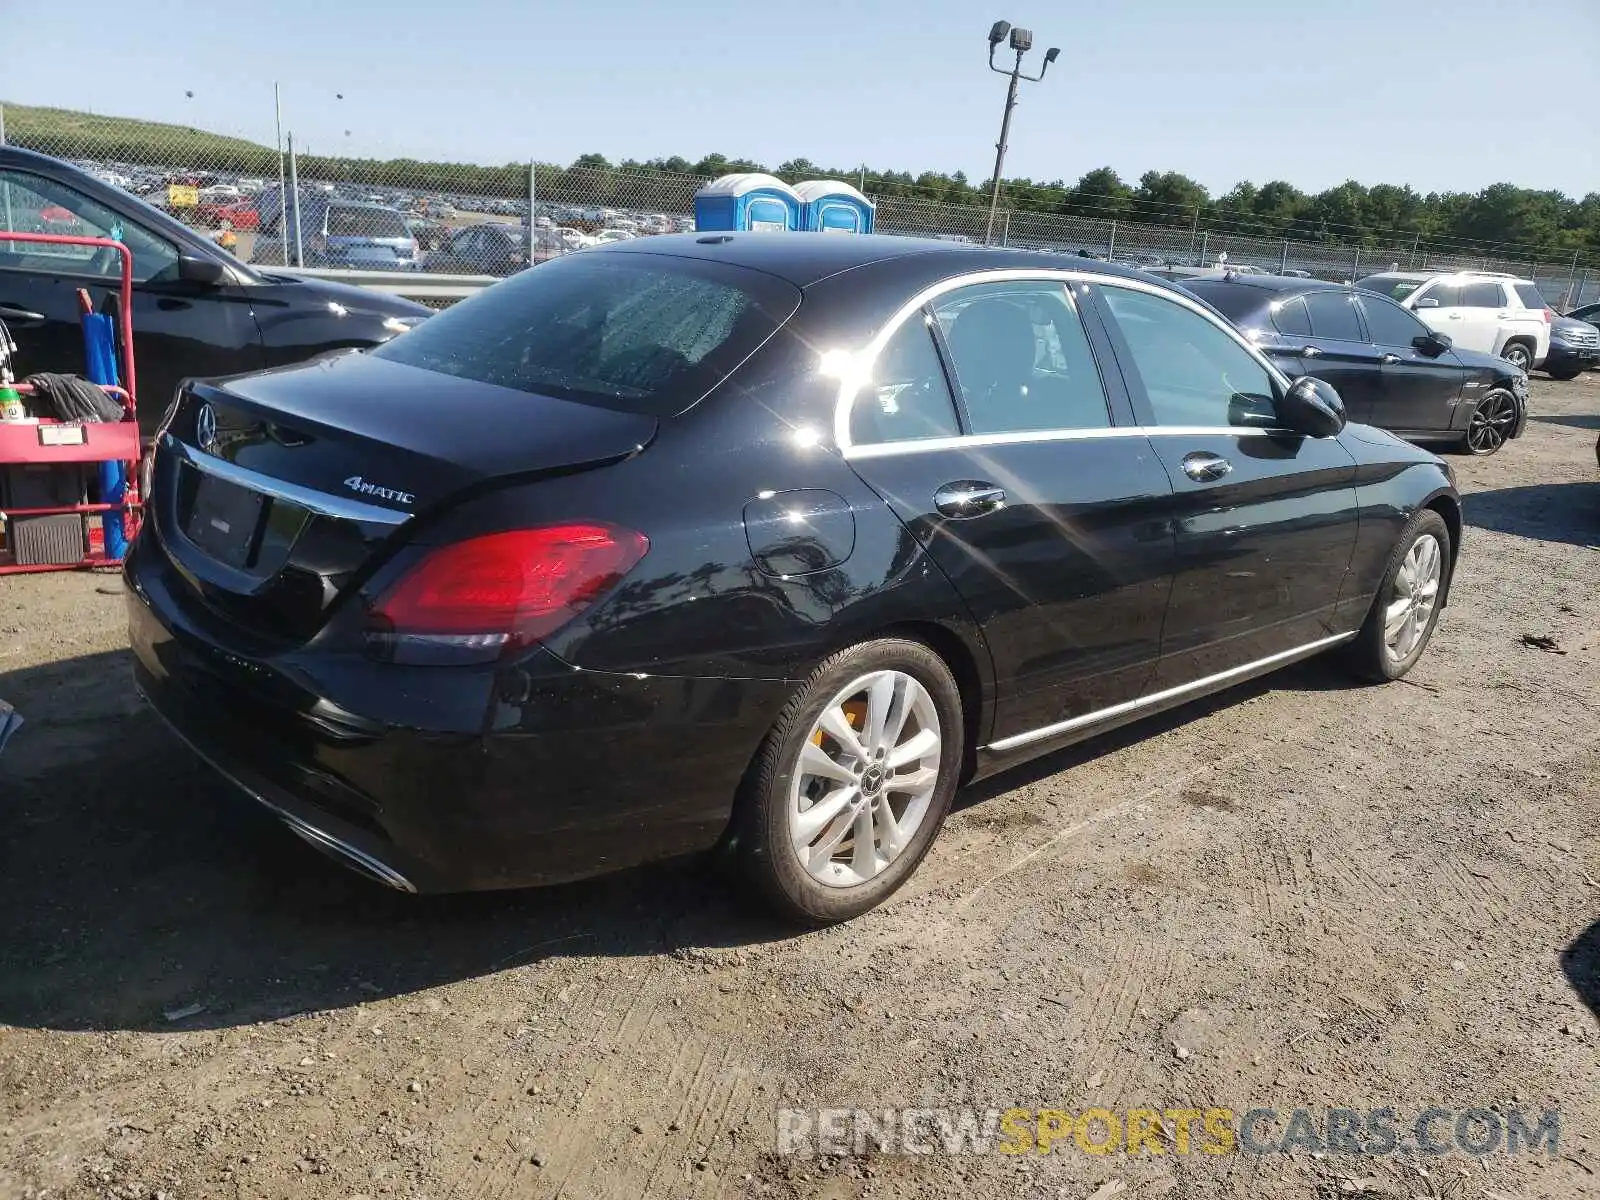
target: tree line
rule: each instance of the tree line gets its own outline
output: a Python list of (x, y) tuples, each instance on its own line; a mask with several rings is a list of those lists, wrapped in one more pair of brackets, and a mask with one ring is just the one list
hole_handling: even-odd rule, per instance
[[(1015, 178), (1002, 181), (1001, 205), (1021, 213), (1088, 217), (1299, 241), (1391, 247), (1419, 242), (1467, 253), (1589, 259), (1600, 255), (1600, 191), (1575, 200), (1559, 192), (1498, 183), (1477, 192), (1419, 192), (1407, 185), (1344, 183), (1312, 195), (1283, 180), (1241, 182), (1219, 196), (1180, 172), (1148, 170), (1133, 184), (1109, 167), (1099, 167), (1072, 183)], [(684, 209), (700, 179), (732, 172), (766, 170), (792, 183), (806, 178), (839, 178), (853, 183), (877, 200), (986, 208), (990, 200), (988, 180), (971, 181), (965, 174), (822, 167), (800, 157), (768, 169), (751, 160), (711, 154), (694, 161), (680, 156), (614, 161), (592, 152), (566, 165), (537, 163), (532, 183), (538, 197), (555, 201)], [(60, 110), (6, 106), (9, 140), (58, 156), (275, 178), (280, 163), (275, 149), (199, 130)], [(496, 166), (416, 160), (301, 154), (298, 163), (301, 179), (334, 181), (369, 187), (513, 198), (528, 196), (531, 165), (525, 161)]]

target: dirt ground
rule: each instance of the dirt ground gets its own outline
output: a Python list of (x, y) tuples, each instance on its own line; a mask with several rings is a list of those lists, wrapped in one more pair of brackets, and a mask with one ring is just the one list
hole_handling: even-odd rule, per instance
[[(40, 576), (0, 581), (0, 693), (28, 718), (0, 764), (0, 1197), (963, 1197), (1562, 1198), (1600, 1195), (1600, 475), (1600, 375), (1564, 385), (1537, 378), (1528, 436), (1491, 460), (1452, 459), (1468, 496), (1463, 567), (1431, 649), (1407, 683), (1363, 689), (1316, 661), (970, 788), (918, 876), (894, 902), (846, 927), (800, 936), (744, 909), (701, 863), (674, 864), (545, 892), (418, 899), (385, 892), (328, 864), (228, 789), (144, 712), (129, 686), (119, 586), (112, 576)], [(1334, 1152), (1185, 1154), (1171, 1127), (1139, 1153), (1087, 1154), (1068, 1138), (1050, 1154), (778, 1156), (778, 1108), (998, 1108), (1396, 1109), (1403, 1125), (1428, 1108), (1561, 1111), (1555, 1153), (1360, 1157)]]

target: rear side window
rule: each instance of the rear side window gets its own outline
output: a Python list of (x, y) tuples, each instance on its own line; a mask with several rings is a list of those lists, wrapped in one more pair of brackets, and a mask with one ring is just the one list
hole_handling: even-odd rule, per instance
[(1536, 285), (1529, 283), (1518, 283), (1513, 285), (1514, 291), (1525, 307), (1532, 309), (1541, 309), (1549, 307)]
[(1291, 336), (1312, 336), (1312, 327), (1309, 314), (1304, 300), (1296, 297), (1273, 306), (1272, 317), (1274, 326), (1280, 334)]
[(724, 379), (795, 311), (801, 299), (797, 289), (773, 276), (720, 263), (655, 255), (604, 251), (560, 258), (523, 272), (452, 307), (371, 352), (377, 357), (464, 379), (654, 416), (674, 415), (688, 408)]
[(961, 433), (955, 407), (927, 317), (916, 315), (904, 322), (879, 353), (873, 365), (871, 382), (857, 389), (850, 412), (850, 434), (852, 443), (861, 445), (955, 436)]
[(1501, 308), (1505, 303), (1500, 284), (1492, 281), (1482, 281), (1468, 284), (1462, 287), (1461, 306), (1471, 308)]
[(1353, 296), (1346, 292), (1316, 292), (1305, 297), (1313, 334), (1316, 338), (1357, 342), (1364, 341), (1364, 336), (1354, 305)]

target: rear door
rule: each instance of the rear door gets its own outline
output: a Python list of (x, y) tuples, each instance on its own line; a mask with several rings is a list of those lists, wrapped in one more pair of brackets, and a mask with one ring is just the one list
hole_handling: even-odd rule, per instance
[(1308, 348), (1317, 354), (1304, 357), (1304, 372), (1322, 379), (1334, 386), (1344, 400), (1352, 419), (1366, 421), (1376, 405), (1381, 385), (1378, 350), (1367, 336), (1349, 289), (1340, 289), (1309, 293), (1302, 297), (1311, 327)]
[(1166, 520), (1176, 536), (1177, 569), (1164, 629), (1157, 689), (1179, 686), (1319, 643), (1335, 633), (1330, 624), (1356, 540), (1355, 461), (1336, 438), (1316, 439), (1277, 428), (1273, 405), (1282, 383), (1238, 334), (1203, 310), (1168, 292), (1106, 281), (1095, 288), (1104, 306), (1136, 411), (1174, 487)]
[(1418, 349), (1414, 339), (1426, 336), (1430, 331), (1408, 311), (1381, 295), (1366, 293), (1357, 297), (1370, 334), (1378, 348), (1381, 376), (1376, 403), (1370, 414), (1352, 417), (1387, 429), (1410, 431), (1448, 431), (1451, 427), (1467, 373), (1451, 350), (1432, 356)]
[[(134, 354), (143, 428), (151, 430), (183, 377), (238, 373), (263, 366), (261, 339), (245, 290), (232, 284), (202, 284), (177, 280), (178, 246), (122, 213), (115, 212), (56, 177), (13, 169), (0, 169), (0, 228), (22, 232), (66, 233), (119, 240), (132, 251)], [(85, 369), (78, 292), (85, 289), (96, 307), (117, 290), (121, 260), (114, 251), (82, 247), (0, 242), (0, 314), (20, 345), (14, 369), (18, 374), (45, 371), (80, 373)]]
[(888, 502), (953, 583), (984, 630), (997, 672), (995, 739), (1029, 732), (1139, 697), (1154, 677), (1173, 564), (1173, 539), (1165, 517), (1172, 489), (1148, 439), (1135, 427), (1106, 343), (1095, 349), (1080, 313), (1082, 286), (1041, 277), (955, 286), (898, 327), (877, 355), (871, 379), (852, 399), (846, 455), (856, 472)]

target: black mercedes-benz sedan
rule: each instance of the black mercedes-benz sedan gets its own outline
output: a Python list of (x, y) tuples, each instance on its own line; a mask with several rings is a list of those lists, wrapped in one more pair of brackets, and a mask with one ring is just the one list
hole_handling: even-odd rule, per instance
[(1184, 288), (1224, 313), (1291, 378), (1311, 374), (1333, 385), (1344, 400), (1351, 420), (1376, 425), (1413, 440), (1446, 442), (1475, 455), (1493, 454), (1508, 440), (1521, 435), (1527, 419), (1527, 373), (1498, 356), (1453, 347), (1448, 335), (1434, 332), (1387, 295), (1314, 280), (1252, 274), (1183, 281)]
[(1338, 650), (1360, 678), (1395, 679), (1418, 662), (1445, 602), (1462, 533), (1459, 497), (1443, 461), (1378, 429), (1347, 423), (1336, 391), (1313, 376), (1292, 380), (1226, 320), (1172, 286), (1113, 265), (912, 239), (763, 234), (660, 236), (574, 254), (516, 275), (381, 347), (183, 390), (160, 431), (151, 514), (126, 566), (138, 688), (187, 742), (308, 841), (391, 886), (414, 891), (542, 884), (714, 847), (785, 914), (813, 923), (847, 919), (886, 898), (918, 867), (962, 782), (1320, 652)]

